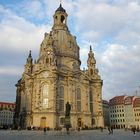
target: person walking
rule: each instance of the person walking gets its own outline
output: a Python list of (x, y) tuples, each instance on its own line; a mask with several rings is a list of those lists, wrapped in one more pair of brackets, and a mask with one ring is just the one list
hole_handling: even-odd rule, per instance
[(112, 135), (113, 133), (113, 126), (111, 126), (111, 131), (110, 129)]
[(108, 128), (108, 134), (110, 135), (111, 134), (111, 130), (109, 126)]
[(43, 131), (44, 129), (44, 134), (46, 134), (46, 127), (44, 127), (44, 128)]
[(132, 131), (135, 137), (136, 133), (136, 128), (134, 127), (132, 127)]

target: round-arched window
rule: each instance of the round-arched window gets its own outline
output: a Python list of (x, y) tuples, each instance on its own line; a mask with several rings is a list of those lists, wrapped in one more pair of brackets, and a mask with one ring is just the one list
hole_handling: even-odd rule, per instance
[(61, 23), (65, 23), (65, 18), (62, 14), (61, 17)]

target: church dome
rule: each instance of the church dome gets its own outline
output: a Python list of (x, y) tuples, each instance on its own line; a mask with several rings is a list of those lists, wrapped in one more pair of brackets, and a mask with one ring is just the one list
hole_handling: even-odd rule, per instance
[(62, 7), (61, 3), (60, 5), (56, 11), (57, 13), (57, 11), (66, 12), (66, 10)]

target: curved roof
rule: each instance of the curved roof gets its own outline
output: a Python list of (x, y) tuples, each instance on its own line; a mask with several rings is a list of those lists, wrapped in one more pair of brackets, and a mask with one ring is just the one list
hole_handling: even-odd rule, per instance
[(60, 5), (56, 11), (57, 13), (57, 11), (66, 12), (66, 10), (62, 7), (61, 3)]

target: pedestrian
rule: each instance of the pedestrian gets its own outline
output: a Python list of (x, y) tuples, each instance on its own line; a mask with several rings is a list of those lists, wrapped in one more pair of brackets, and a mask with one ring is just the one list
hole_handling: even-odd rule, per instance
[(132, 131), (135, 137), (136, 133), (136, 128), (134, 127), (132, 127)]
[(113, 126), (111, 126), (111, 134), (113, 134)]
[(46, 127), (44, 127), (44, 134), (46, 134)]
[(103, 132), (103, 127), (100, 127), (101, 132)]
[(108, 129), (108, 133), (110, 136), (111, 131), (109, 126)]

